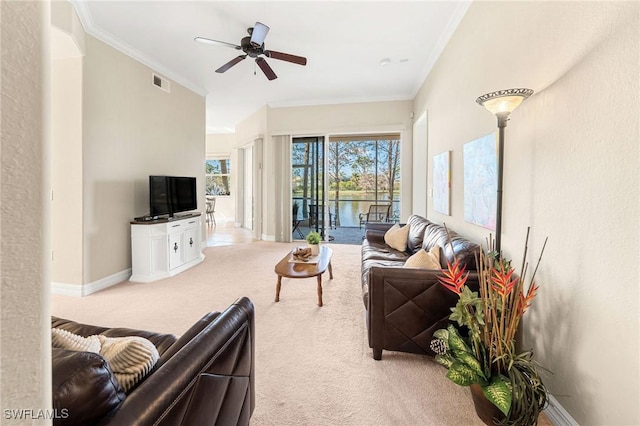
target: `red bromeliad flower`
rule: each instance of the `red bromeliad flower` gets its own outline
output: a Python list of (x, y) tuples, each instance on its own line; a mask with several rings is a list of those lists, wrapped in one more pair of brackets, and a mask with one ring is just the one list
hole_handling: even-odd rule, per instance
[(492, 268), (491, 280), (492, 282), (492, 289), (502, 296), (503, 298), (507, 296), (512, 290), (514, 286), (517, 282), (518, 278), (511, 279), (515, 271), (515, 270), (511, 268), (507, 271), (495, 269)]
[(533, 299), (536, 295), (539, 287), (532, 283), (529, 289), (526, 297), (522, 294), (520, 294), (520, 298), (518, 306), (519, 312), (520, 310), (521, 315), (530, 307)]
[(465, 273), (465, 268), (463, 265), (461, 268), (459, 259), (456, 259), (453, 265), (448, 261), (447, 264), (448, 267), (446, 272), (443, 273), (445, 277), (439, 277), (439, 282), (448, 289), (456, 294), (460, 295), (463, 288), (468, 278), (469, 272)]

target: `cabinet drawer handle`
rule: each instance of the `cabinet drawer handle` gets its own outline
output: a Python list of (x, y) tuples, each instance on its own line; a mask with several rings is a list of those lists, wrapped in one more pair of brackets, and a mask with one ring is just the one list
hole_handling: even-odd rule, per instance
[(174, 252), (176, 252), (177, 254), (178, 248), (178, 244), (176, 243), (178, 242), (174, 243), (174, 248), (173, 246)]
[(190, 242), (189, 240), (190, 247), (193, 247), (193, 239), (194, 238), (190, 237)]
[(195, 220), (190, 222), (189, 223), (189, 224), (193, 224), (197, 222)]
[(179, 224), (174, 224), (176, 225), (172, 225), (172, 228), (178, 227), (182, 226)]

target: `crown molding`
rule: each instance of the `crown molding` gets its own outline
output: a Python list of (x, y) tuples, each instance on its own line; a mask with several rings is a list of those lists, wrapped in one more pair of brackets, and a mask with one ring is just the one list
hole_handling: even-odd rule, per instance
[(76, 11), (81, 22), (85, 32), (148, 67), (153, 71), (179, 84), (201, 96), (205, 97), (209, 93), (206, 89), (194, 83), (168, 68), (149, 58), (139, 51), (133, 48), (113, 35), (103, 30), (95, 24), (86, 1), (76, 0), (69, 0)]
[(421, 78), (417, 81), (413, 91), (413, 98), (415, 99), (420, 89), (429, 75), (433, 67), (436, 63), (451, 38), (457, 29), (460, 23), (467, 12), (471, 4), (471, 0), (457, 2), (454, 12), (437, 41), (420, 75)]

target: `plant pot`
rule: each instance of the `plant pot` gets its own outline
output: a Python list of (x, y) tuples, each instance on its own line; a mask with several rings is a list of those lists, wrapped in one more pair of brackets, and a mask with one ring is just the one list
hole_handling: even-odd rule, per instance
[(470, 388), (476, 412), (479, 418), (487, 425), (498, 425), (498, 422), (502, 420), (506, 417), (494, 404), (487, 399), (483, 393), (481, 385), (476, 384), (472, 384)]
[(316, 256), (319, 255), (320, 247), (320, 245), (318, 244), (309, 244), (308, 246), (311, 250), (311, 254), (312, 256)]

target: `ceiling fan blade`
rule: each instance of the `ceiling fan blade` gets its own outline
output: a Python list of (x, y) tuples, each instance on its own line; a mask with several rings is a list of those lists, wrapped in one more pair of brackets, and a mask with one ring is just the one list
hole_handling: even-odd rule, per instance
[(230, 47), (238, 50), (242, 49), (240, 48), (242, 47), (234, 44), (216, 40), (204, 38), (202, 37), (195, 37), (194, 40), (195, 41), (207, 44), (220, 45)]
[(274, 72), (263, 57), (259, 57), (257, 59), (256, 57), (256, 62), (261, 69), (269, 80), (273, 80), (277, 78), (276, 74)]
[(262, 46), (268, 32), (270, 28), (267, 26), (259, 22), (256, 22), (251, 33), (251, 39), (250, 41), (253, 46), (258, 47)]
[(303, 57), (298, 56), (280, 52), (272, 51), (271, 50), (263, 52), (266, 56), (271, 58), (285, 61), (305, 66), (307, 63), (307, 59)]
[(217, 73), (223, 73), (241, 61), (245, 59), (247, 55), (240, 55), (222, 66), (215, 71)]

